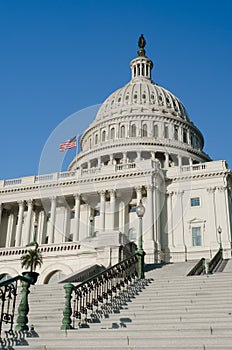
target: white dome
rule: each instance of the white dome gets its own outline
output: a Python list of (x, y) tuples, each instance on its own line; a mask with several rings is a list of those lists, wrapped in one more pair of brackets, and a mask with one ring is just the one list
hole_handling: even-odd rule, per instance
[(156, 84), (149, 79), (143, 78), (142, 77), (133, 79), (126, 85), (110, 95), (101, 106), (97, 114), (95, 121), (96, 122), (102, 121), (113, 117), (117, 113), (119, 109), (123, 109), (123, 112), (130, 112), (135, 106), (143, 107), (143, 105), (145, 109), (150, 109), (151, 112), (157, 112), (162, 114), (169, 113), (184, 120), (189, 121), (188, 115), (184, 106), (177, 97), (175, 97), (172, 93)]
[(181, 156), (184, 164), (189, 164), (190, 158), (196, 163), (207, 161), (211, 158), (203, 152), (204, 140), (203, 136), (198, 128), (190, 121), (185, 108), (181, 101), (169, 91), (153, 82), (151, 78), (151, 72), (153, 65), (152, 61), (145, 55), (145, 41), (142, 35), (139, 40), (139, 45), (138, 56), (131, 61), (130, 64), (132, 75), (131, 81), (121, 88), (112, 93), (104, 102), (99, 109), (96, 118), (85, 131), (81, 138), (81, 145), (82, 151), (71, 164), (70, 169), (76, 166), (77, 162), (82, 169), (87, 169), (87, 167), (96, 167), (102, 164), (112, 164), (113, 160), (118, 162), (122, 154), (124, 154), (123, 162), (128, 158), (131, 162), (134, 158), (133, 153), (138, 148), (144, 147), (151, 156), (160, 160), (162, 167), (167, 168), (171, 162), (177, 164)]

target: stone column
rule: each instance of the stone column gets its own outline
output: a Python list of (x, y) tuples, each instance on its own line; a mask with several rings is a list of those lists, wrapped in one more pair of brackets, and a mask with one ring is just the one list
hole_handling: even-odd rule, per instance
[(51, 203), (51, 207), (49, 223), (48, 228), (48, 244), (50, 244), (54, 242), (54, 235), (55, 227), (56, 209), (56, 198), (55, 196), (51, 198), (50, 197)]
[(166, 170), (169, 166), (169, 154), (167, 153), (165, 153), (165, 162), (164, 167)]
[(43, 209), (41, 209), (39, 213), (38, 220), (38, 229), (37, 233), (38, 231), (37, 241), (39, 245), (45, 243), (45, 237), (43, 237), (44, 231), (45, 217), (45, 213)]
[(24, 244), (26, 245), (30, 242), (31, 226), (32, 213), (33, 207), (33, 200), (28, 200), (27, 203), (28, 209), (26, 218), (25, 229), (25, 240)]
[(153, 192), (153, 204), (154, 222), (154, 239), (156, 243), (156, 250), (159, 250), (160, 248), (159, 234), (158, 219), (159, 210), (158, 205), (158, 188), (155, 184)]
[(182, 158), (179, 154), (178, 157), (178, 166), (182, 166)]
[(148, 232), (147, 239), (149, 240), (153, 240), (154, 238), (154, 228), (153, 209), (153, 185), (151, 184), (147, 186), (147, 199), (145, 215), (145, 219), (148, 225), (147, 228), (148, 226), (147, 234)]
[(141, 159), (141, 151), (137, 151), (137, 158), (136, 158), (139, 162)]
[(78, 240), (79, 242), (79, 236), (80, 218), (80, 208), (81, 198), (80, 194), (76, 194), (74, 195), (75, 201), (75, 213), (74, 224), (73, 241), (77, 242)]
[(14, 213), (15, 212), (11, 211), (8, 217), (7, 233), (6, 238), (6, 247), (10, 247), (11, 246), (11, 242), (13, 230), (14, 218)]
[(110, 189), (110, 229), (114, 230), (115, 226), (115, 204), (116, 200), (115, 196), (116, 192), (113, 188), (111, 191)]
[(207, 245), (207, 244), (211, 247), (209, 248), (217, 249), (218, 247), (218, 242), (217, 223), (217, 215), (215, 197), (215, 193), (216, 187), (210, 187), (206, 189), (206, 190), (208, 194), (208, 198), (207, 199), (208, 203), (207, 204), (209, 212), (211, 212), (213, 220), (210, 220), (208, 224), (209, 226), (209, 228), (210, 236), (208, 236), (204, 237), (204, 244)]
[(137, 206), (139, 203), (141, 199), (142, 201), (142, 188), (143, 187), (139, 186), (135, 188), (136, 190), (137, 202)]
[(125, 230), (125, 206), (124, 202), (120, 202), (119, 207), (119, 228), (122, 233), (126, 233)]
[(103, 189), (100, 193), (100, 231), (105, 231), (105, 192)]
[(22, 227), (23, 222), (24, 206), (24, 201), (19, 201), (18, 204), (19, 205), (18, 220), (16, 230), (15, 241), (15, 245), (16, 247), (20, 246), (21, 241)]
[(173, 192), (168, 192), (167, 201), (167, 216), (166, 231), (168, 235), (168, 246), (169, 248), (173, 248), (175, 245), (174, 246), (173, 228), (173, 217), (172, 200)]

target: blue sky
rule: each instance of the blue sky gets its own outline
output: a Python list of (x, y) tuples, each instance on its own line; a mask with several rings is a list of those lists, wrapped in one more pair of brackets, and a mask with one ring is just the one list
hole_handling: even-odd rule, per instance
[[(205, 151), (214, 159), (226, 159), (232, 168), (231, 139), (232, 120), (231, 111), (231, 91), (232, 23), (231, 19), (232, 1), (184, 0), (148, 0), (144, 1), (130, 0), (125, 1), (97, 0), (42, 0), (36, 1), (0, 0), (0, 114), (1, 118), (0, 139), (1, 179), (37, 174), (42, 150), (51, 134), (67, 117), (80, 110), (103, 102), (108, 95), (129, 81), (130, 77), (129, 61), (136, 56), (138, 36), (143, 32), (147, 42), (146, 55), (154, 61), (153, 80), (173, 93), (181, 99), (189, 113), (191, 119), (203, 133), (205, 138)], [(79, 118), (79, 123), (69, 131), (64, 128), (60, 142), (84, 129), (92, 118)], [(74, 155), (74, 151), (69, 151), (66, 158), (66, 164)]]

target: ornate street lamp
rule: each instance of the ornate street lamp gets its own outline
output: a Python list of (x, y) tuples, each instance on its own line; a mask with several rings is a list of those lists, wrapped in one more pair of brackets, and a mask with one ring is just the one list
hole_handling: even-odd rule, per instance
[(145, 212), (145, 208), (142, 203), (142, 201), (141, 199), (137, 207), (136, 208), (136, 213), (139, 219), (139, 230), (138, 247), (137, 251), (138, 257), (138, 279), (140, 279), (144, 278), (144, 256), (145, 254), (143, 248), (142, 226), (142, 220)]
[(221, 241), (222, 227), (221, 229), (220, 224), (218, 228), (219, 229), (217, 229), (219, 237), (219, 241), (220, 249), (222, 249), (222, 239)]
[(90, 215), (89, 220), (90, 221), (89, 226), (89, 237), (93, 237), (93, 221), (94, 219), (92, 215)]

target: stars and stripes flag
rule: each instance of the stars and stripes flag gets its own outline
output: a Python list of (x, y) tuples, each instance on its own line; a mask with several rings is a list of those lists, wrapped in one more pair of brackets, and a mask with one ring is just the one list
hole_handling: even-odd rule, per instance
[(74, 137), (61, 143), (59, 146), (59, 151), (62, 152), (69, 149), (77, 147), (77, 136), (74, 136)]

